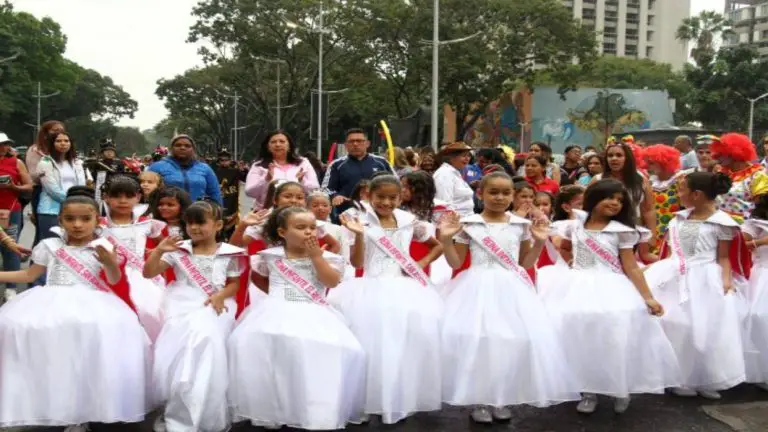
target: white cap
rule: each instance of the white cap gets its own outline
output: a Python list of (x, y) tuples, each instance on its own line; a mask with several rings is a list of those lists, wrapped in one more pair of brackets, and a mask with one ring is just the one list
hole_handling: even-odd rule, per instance
[(14, 144), (14, 141), (9, 138), (5, 133), (0, 132), (0, 144), (8, 143), (13, 144)]

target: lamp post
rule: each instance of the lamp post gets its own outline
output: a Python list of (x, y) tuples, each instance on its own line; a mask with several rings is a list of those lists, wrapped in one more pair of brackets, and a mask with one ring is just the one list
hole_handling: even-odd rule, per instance
[(277, 129), (281, 129), (281, 109), (282, 111), (281, 102), (281, 69), (280, 67), (282, 63), (287, 63), (283, 60), (279, 59), (273, 59), (261, 57), (257, 57), (257, 59), (268, 63), (276, 64), (277, 70), (277, 92), (276, 99), (277, 97), (276, 118), (276, 123)]
[(432, 40), (422, 40), (423, 44), (432, 46), (432, 67), (431, 112), (431, 145), (436, 153), (438, 150), (438, 135), (439, 131), (438, 124), (439, 84), (439, 46), (467, 41), (481, 34), (481, 31), (463, 38), (441, 41), (439, 39), (439, 0), (434, 0), (433, 7), (433, 35)]
[(768, 93), (764, 93), (756, 98), (747, 98), (750, 103), (750, 109), (749, 120), (748, 133), (751, 142), (753, 137), (754, 115), (754, 111), (755, 103), (763, 98), (768, 97)]
[(227, 98), (233, 98), (234, 102), (234, 124), (233, 131), (234, 129), (233, 140), (233, 149), (235, 157), (236, 161), (238, 157), (238, 130), (239, 132), (238, 123), (238, 116), (239, 100), (240, 96), (237, 91), (230, 95), (225, 94), (216, 89), (213, 89), (221, 96)]
[(38, 81), (37, 86), (37, 94), (32, 96), (37, 99), (37, 131), (41, 130), (40, 129), (41, 123), (41, 103), (42, 99), (49, 98), (58, 95), (61, 91), (57, 91), (47, 94), (43, 95), (42, 92), (41, 82)]

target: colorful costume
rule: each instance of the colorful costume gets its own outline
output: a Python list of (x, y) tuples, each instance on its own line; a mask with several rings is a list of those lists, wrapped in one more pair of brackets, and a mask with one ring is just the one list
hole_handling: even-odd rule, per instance
[(653, 251), (657, 251), (663, 241), (667, 231), (667, 226), (674, 216), (681, 208), (677, 192), (679, 179), (687, 172), (677, 172), (680, 168), (680, 152), (672, 147), (662, 144), (658, 144), (646, 148), (643, 155), (646, 163), (657, 165), (662, 172), (676, 173), (666, 180), (661, 180), (654, 174), (649, 179), (652, 187), (656, 218), (656, 237), (651, 245)]

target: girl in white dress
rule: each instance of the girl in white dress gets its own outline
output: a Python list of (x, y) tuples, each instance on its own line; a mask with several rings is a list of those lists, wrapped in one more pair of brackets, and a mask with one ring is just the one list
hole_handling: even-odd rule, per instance
[[(183, 215), (187, 208), (192, 204), (188, 193), (182, 189), (172, 186), (168, 186), (156, 191), (155, 200), (152, 210), (152, 214), (154, 219), (164, 222), (166, 226), (162, 232), (162, 238), (172, 235), (182, 237), (186, 234), (183, 218)], [(155, 244), (150, 247), (148, 246), (149, 249), (154, 248)]]
[[(401, 196), (401, 184), (395, 176), (383, 175), (372, 180), (370, 184), (371, 207), (362, 214), (361, 220), (344, 217), (341, 222), (355, 235), (351, 258), (354, 267), (364, 267), (364, 276), (344, 282), (330, 293), (329, 300), (341, 310), (347, 319), (351, 329), (363, 346), (368, 357), (365, 413), (381, 415), (383, 423), (395, 423), (416, 412), (441, 410), (440, 327), (442, 312), (442, 302), (422, 269), (436, 258), (442, 249), (432, 234), (431, 224), (417, 220), (415, 216), (399, 209)], [(417, 263), (411, 259), (408, 251), (412, 238), (432, 245), (430, 253)]]
[(98, 235), (98, 209), (93, 190), (82, 186), (71, 187), (61, 208), (59, 237), (44, 240), (35, 247), (32, 257), (35, 262), (27, 269), (14, 272), (0, 272), (0, 282), (30, 282), (47, 272), (47, 282), (45, 286), (27, 290), (0, 308), (0, 427), (35, 426), (69, 426), (66, 432), (85, 432), (87, 422), (140, 422), (151, 408), (146, 391), (149, 378), (151, 355), (150, 342), (136, 315), (128, 293), (128, 286), (121, 273), (117, 255), (110, 244)]
[(163, 415), (155, 426), (155, 431), (181, 431), (220, 432), (229, 426), (227, 397), (228, 383), (226, 340), (233, 327), (236, 307), (234, 297), (238, 289), (246, 252), (230, 244), (217, 242), (217, 233), (223, 228), (222, 209), (216, 204), (200, 200), (191, 205), (183, 215), (189, 240), (184, 241), (178, 236), (166, 237), (150, 254), (144, 268), (144, 276), (152, 278), (173, 267), (176, 280), (168, 286), (164, 309), (165, 323), (155, 345), (154, 388), (159, 400), (165, 403)]
[(679, 384), (679, 370), (674, 352), (656, 316), (663, 315), (663, 308), (653, 297), (637, 263), (633, 247), (638, 243), (639, 233), (634, 227), (634, 213), (628, 193), (620, 181), (607, 179), (598, 181), (589, 186), (585, 194), (584, 206), (587, 216), (585, 220), (575, 219), (563, 229), (561, 247), (566, 261), (572, 261), (572, 269), (556, 277), (540, 278), (539, 283), (546, 284), (544, 301), (557, 327), (566, 357), (582, 391), (582, 399), (577, 408), (579, 412), (589, 414), (597, 408), (597, 393), (615, 397), (614, 412), (623, 413), (628, 407), (631, 393), (662, 393), (665, 388)]
[(717, 208), (716, 197), (729, 191), (731, 182), (727, 175), (697, 172), (684, 177), (678, 185), (678, 197), (687, 209), (677, 213), (668, 226), (667, 241), (671, 250), (670, 257), (649, 267), (645, 274), (655, 294), (667, 312), (662, 320), (664, 329), (676, 352), (682, 373), (682, 385), (672, 390), (678, 396), (700, 396), (710, 399), (721, 399), (718, 391), (730, 388), (746, 380), (740, 322), (733, 285), (729, 256), (730, 243), (738, 231), (738, 225), (729, 215)]
[(472, 419), (479, 423), (491, 423), (495, 420), (509, 420), (512, 414), (506, 406), (524, 404), (542, 407), (568, 400), (579, 400), (579, 390), (571, 376), (557, 337), (543, 304), (536, 294), (534, 284), (525, 269), (535, 264), (548, 236), (548, 223), (539, 221), (534, 223), (506, 211), (514, 198), (513, 180), (505, 172), (495, 172), (484, 176), (477, 191), (484, 204), (482, 214), (461, 218), (455, 213), (445, 215), (438, 226), (445, 256), (452, 268), (459, 268), (471, 250), (471, 267), (450, 283), (446, 300), (442, 337), (443, 400), (450, 405), (481, 405), (472, 412)]
[(748, 287), (745, 291), (748, 311), (743, 324), (745, 329), (745, 356), (746, 378), (748, 382), (755, 383), (764, 390), (768, 390), (768, 260), (768, 195), (762, 195), (756, 204), (749, 218), (741, 226), (747, 246), (752, 250), (752, 258), (753, 262)]
[(304, 208), (291, 207), (275, 211), (265, 227), (265, 234), (270, 243), (280, 246), (264, 250), (252, 258), (252, 269), (260, 287), (268, 292), (268, 296), (239, 321), (229, 340), (230, 405), (236, 420), (247, 419), (257, 426), (275, 427), (284, 425), (309, 430), (343, 429), (349, 421), (360, 420), (363, 414), (366, 363), (364, 350), (344, 322), (342, 317), (325, 299), (327, 290), (340, 282), (345, 260), (340, 256), (322, 250), (317, 241), (315, 216)]
[(161, 277), (146, 279), (142, 275), (148, 239), (160, 239), (166, 223), (141, 215), (145, 210), (143, 205), (139, 205), (141, 190), (138, 181), (128, 176), (121, 175), (112, 177), (106, 186), (102, 196), (106, 207), (106, 216), (100, 220), (102, 236), (108, 240), (126, 260), (125, 270), (131, 289), (131, 298), (136, 306), (140, 319), (152, 341), (157, 339), (163, 324), (162, 306), (165, 293), (165, 280)]

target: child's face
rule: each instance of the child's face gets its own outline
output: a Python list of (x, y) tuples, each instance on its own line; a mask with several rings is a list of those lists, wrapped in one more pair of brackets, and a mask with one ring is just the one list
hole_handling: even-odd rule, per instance
[(304, 245), (307, 240), (317, 236), (316, 217), (310, 212), (293, 213), (286, 221), (284, 227), (278, 228), (278, 235), (284, 239), (286, 246), (300, 248)]
[(598, 203), (593, 211), (597, 214), (602, 216), (606, 218), (612, 218), (619, 214), (624, 204), (624, 198), (622, 193), (618, 192), (613, 195), (604, 199)]
[(131, 215), (133, 212), (133, 208), (138, 204), (140, 199), (138, 194), (134, 195), (122, 194), (115, 196), (108, 196), (105, 200), (109, 208), (112, 215), (122, 216)]
[(583, 209), (584, 195), (580, 194), (576, 196), (568, 203), (570, 207), (569, 213), (574, 209), (581, 210)]
[(187, 233), (192, 242), (196, 242), (208, 240), (212, 238), (215, 239), (216, 233), (223, 228), (223, 221), (215, 221), (214, 218), (209, 215), (202, 223), (191, 222), (187, 221), (186, 228)]
[(370, 191), (368, 187), (362, 187), (360, 191), (360, 200), (363, 201), (369, 201), (370, 199)]
[(525, 205), (532, 205), (534, 200), (534, 191), (528, 188), (519, 190), (515, 193), (514, 198), (514, 208), (517, 209)]
[(407, 179), (403, 178), (401, 180), (401, 200), (403, 203), (407, 203), (411, 201), (412, 197), (412, 192), (408, 184), (408, 183)]
[(401, 198), (401, 188), (393, 184), (383, 184), (370, 194), (371, 204), (375, 211), (379, 217), (388, 217), (392, 215), (395, 209), (400, 208)]
[(139, 178), (140, 184), (141, 189), (144, 196), (147, 197), (155, 190), (159, 187), (159, 178), (153, 173), (142, 173)]
[(275, 208), (279, 209), (287, 207), (304, 207), (305, 201), (305, 194), (303, 188), (296, 186), (287, 186), (281, 190), (280, 194), (275, 199)]
[(503, 178), (494, 178), (485, 182), (485, 183), (479, 191), (480, 197), (483, 202), (484, 208), (490, 211), (498, 213), (502, 213), (506, 211), (515, 198), (514, 188), (512, 183), (509, 179)]
[(180, 219), (181, 215), (181, 206), (178, 200), (174, 198), (170, 197), (164, 197), (159, 200), (158, 205), (158, 212), (160, 216), (166, 221), (176, 220)]
[(541, 212), (550, 217), (552, 213), (552, 204), (551, 200), (549, 196), (542, 195), (538, 195), (535, 199), (534, 204)]
[(87, 204), (71, 203), (64, 206), (59, 217), (59, 222), (67, 235), (68, 239), (78, 241), (87, 241), (93, 238), (98, 222), (98, 216), (96, 210), (93, 206)]
[(678, 180), (678, 190), (677, 190), (681, 205), (688, 208), (694, 208), (703, 195), (700, 191), (692, 191), (689, 187), (686, 179), (687, 178), (683, 177)]
[(331, 209), (331, 205), (328, 199), (324, 197), (314, 197), (310, 203), (310, 209), (313, 214), (317, 220), (326, 221), (330, 215)]

